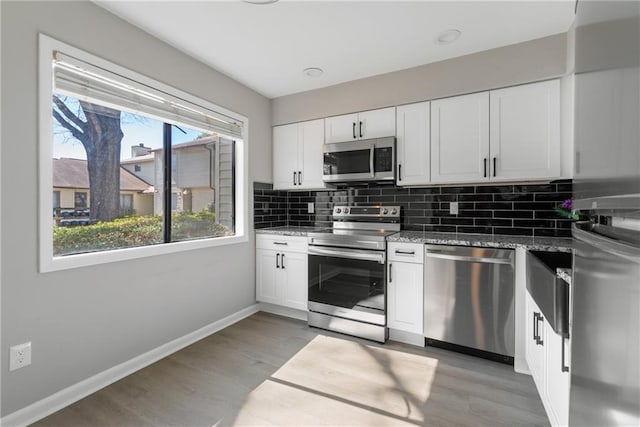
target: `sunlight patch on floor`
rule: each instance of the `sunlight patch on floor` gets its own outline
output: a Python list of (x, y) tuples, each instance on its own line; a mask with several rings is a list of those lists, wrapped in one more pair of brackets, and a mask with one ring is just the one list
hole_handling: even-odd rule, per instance
[(319, 335), (294, 356), (267, 380), (251, 392), (235, 419), (234, 425), (346, 425), (421, 425), (424, 421), (425, 403), (428, 399), (439, 360), (428, 357), (391, 350), (383, 347), (371, 346), (344, 339)]

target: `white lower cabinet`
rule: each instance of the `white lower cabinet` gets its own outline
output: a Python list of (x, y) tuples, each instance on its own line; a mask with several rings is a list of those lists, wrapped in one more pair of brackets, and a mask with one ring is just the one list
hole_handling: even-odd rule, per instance
[(257, 235), (256, 240), (256, 301), (307, 311), (308, 269), (306, 244), (306, 237), (300, 237), (265, 235)]
[(566, 343), (564, 339), (554, 331), (528, 292), (526, 292), (526, 359), (549, 420), (552, 426), (568, 426), (568, 417), (570, 382), (569, 372), (562, 368), (568, 366), (569, 361), (568, 352), (563, 353), (563, 347)]
[(391, 242), (388, 246), (387, 252), (388, 256), (387, 301), (387, 325), (389, 329), (419, 335), (423, 344), (423, 299), (424, 281), (423, 258), (424, 246), (420, 244), (404, 243), (397, 243)]

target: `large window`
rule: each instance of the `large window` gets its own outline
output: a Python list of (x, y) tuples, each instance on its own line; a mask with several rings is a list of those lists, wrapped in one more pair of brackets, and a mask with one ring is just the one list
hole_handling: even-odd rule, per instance
[[(41, 35), (41, 58), (53, 58), (49, 68), (41, 67), (41, 73), (50, 76), (48, 87), (40, 90), (49, 92), (49, 108), (41, 110), (41, 114), (48, 114), (48, 137), (43, 130), (41, 137), (43, 179), (40, 184), (58, 192), (58, 205), (65, 215), (82, 217), (81, 221), (69, 221), (55, 215), (51, 231), (43, 230), (41, 244), (50, 246), (41, 250), (43, 271), (132, 257), (112, 254), (120, 249), (136, 249), (135, 257), (237, 241), (244, 234), (246, 218), (239, 209), (246, 206), (246, 180), (244, 173), (243, 129), (246, 119), (201, 100), (45, 37)], [(181, 241), (181, 246), (164, 245)]]

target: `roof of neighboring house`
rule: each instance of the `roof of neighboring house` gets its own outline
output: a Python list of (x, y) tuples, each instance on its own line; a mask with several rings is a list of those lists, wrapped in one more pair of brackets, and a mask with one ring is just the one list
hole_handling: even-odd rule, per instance
[(154, 160), (155, 155), (152, 153), (144, 155), (143, 155), (126, 159), (120, 161), (121, 164), (133, 164), (149, 162)]
[[(53, 158), (53, 188), (68, 188), (89, 189), (89, 177), (86, 160), (80, 159), (63, 158), (59, 159)], [(151, 190), (150, 185), (130, 172), (120, 166), (120, 191), (127, 191), (149, 192)]]
[[(189, 148), (191, 147), (202, 146), (215, 143), (219, 137), (216, 135), (207, 137), (199, 138), (195, 140), (177, 144), (172, 145), (172, 150), (179, 149)], [(158, 148), (151, 150), (154, 152), (161, 151), (163, 148)]]

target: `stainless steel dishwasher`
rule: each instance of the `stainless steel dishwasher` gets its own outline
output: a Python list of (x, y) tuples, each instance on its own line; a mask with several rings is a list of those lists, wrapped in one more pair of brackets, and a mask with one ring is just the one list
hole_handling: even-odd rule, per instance
[(424, 306), (424, 329), (427, 345), (442, 347), (512, 364), (515, 346), (514, 297), (514, 250), (506, 249), (435, 245), (426, 245), (426, 256)]

